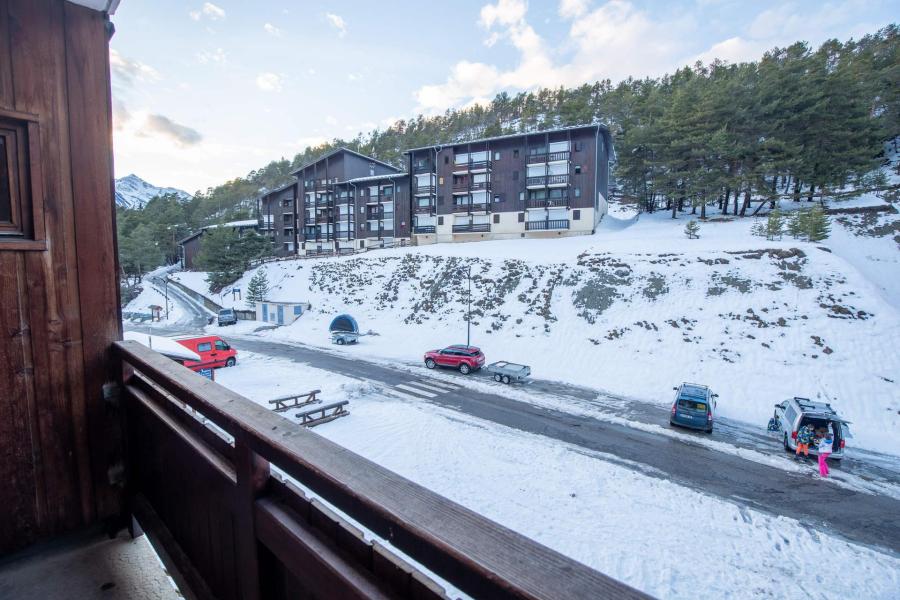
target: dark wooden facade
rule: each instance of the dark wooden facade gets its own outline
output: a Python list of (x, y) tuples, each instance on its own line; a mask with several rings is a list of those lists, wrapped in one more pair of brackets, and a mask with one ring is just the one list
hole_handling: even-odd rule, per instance
[(288, 256), (296, 253), (298, 238), (298, 185), (296, 181), (264, 194), (259, 200), (258, 212), (259, 216), (259, 230), (260, 234), (270, 239), (273, 245), (273, 251), (276, 256)]
[(182, 269), (193, 270), (195, 265), (195, 260), (200, 250), (202, 241), (203, 229), (179, 241)]
[(27, 141), (28, 172), (20, 178), (24, 203), (41, 215), (33, 230), (21, 236), (0, 236), (0, 507), (0, 554), (120, 513), (120, 491), (112, 485), (121, 457), (115, 411), (103, 399), (103, 385), (117, 376), (110, 351), (112, 342), (121, 338), (113, 185), (107, 18), (102, 13), (59, 0), (0, 0), (0, 115), (34, 124)]

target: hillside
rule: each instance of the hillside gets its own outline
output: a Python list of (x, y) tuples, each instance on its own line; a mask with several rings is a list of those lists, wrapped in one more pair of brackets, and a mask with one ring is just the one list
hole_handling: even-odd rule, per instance
[(184, 191), (175, 188), (154, 186), (134, 174), (131, 174), (115, 180), (115, 191), (116, 205), (123, 208), (134, 209), (142, 209), (152, 198), (172, 194), (185, 201), (191, 199), (191, 195)]
[[(721, 394), (720, 414), (764, 426), (773, 403), (794, 394), (833, 401), (853, 423), (857, 445), (900, 453), (900, 438), (889, 433), (900, 426), (900, 359), (894, 350), (900, 343), (900, 298), (895, 282), (900, 262), (900, 241), (895, 239), (900, 220), (896, 214), (868, 217), (847, 214), (834, 224), (835, 234), (824, 243), (812, 244), (786, 238), (775, 243), (750, 235), (751, 220), (719, 219), (702, 225), (700, 240), (685, 240), (682, 219), (673, 221), (662, 215), (622, 215), (607, 217), (596, 235), (556, 240), (522, 240), (388, 250), (360, 257), (283, 261), (264, 265), (271, 285), (270, 300), (309, 301), (314, 308), (293, 325), (256, 334), (327, 346), (330, 318), (348, 311), (372, 334), (347, 352), (418, 362), (424, 350), (465, 341), (466, 267), (472, 266), (472, 344), (482, 347), (490, 360), (503, 359), (529, 363), (536, 377), (574, 382), (616, 394), (666, 404), (673, 385), (685, 381), (708, 383)], [(197, 289), (206, 289), (203, 273), (179, 273), (174, 277)], [(237, 329), (250, 332), (261, 324), (243, 323)], [(251, 271), (239, 283), (246, 291)], [(215, 298), (224, 305), (234, 304), (229, 298)]]

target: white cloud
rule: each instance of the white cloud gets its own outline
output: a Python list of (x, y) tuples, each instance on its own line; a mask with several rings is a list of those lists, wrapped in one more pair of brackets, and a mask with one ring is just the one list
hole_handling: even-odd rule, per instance
[(203, 138), (201, 134), (195, 129), (185, 125), (178, 123), (163, 115), (155, 114), (147, 114), (141, 126), (135, 134), (142, 137), (156, 137), (169, 140), (179, 147), (183, 148), (195, 146), (201, 142)]
[(269, 34), (275, 37), (280, 37), (282, 33), (282, 30), (275, 26), (269, 23), (264, 23), (263, 29)]
[(339, 15), (331, 13), (326, 13), (326, 18), (331, 26), (333, 26), (338, 32), (338, 36), (342, 38), (346, 35), (347, 31), (346, 24), (345, 20)]
[(121, 55), (116, 49), (110, 49), (110, 65), (113, 77), (117, 80), (117, 83), (130, 86), (136, 81), (147, 82), (158, 81), (161, 77), (160, 73), (154, 68), (137, 60), (130, 59)]
[(277, 74), (269, 72), (259, 73), (256, 79), (256, 84), (259, 89), (269, 92), (280, 92), (282, 89), (282, 77)]
[(219, 20), (225, 18), (226, 14), (222, 8), (210, 2), (204, 2), (201, 8), (197, 10), (190, 11), (189, 15), (193, 20), (198, 21), (203, 18), (207, 18), (211, 20)]
[(313, 76), (315, 76), (317, 73), (316, 69), (312, 68), (309, 68), (307, 71), (308, 75)]
[(212, 51), (201, 51), (196, 55), (199, 63), (204, 64), (214, 63), (221, 64), (227, 64), (227, 55), (223, 48), (217, 48)]
[(351, 82), (354, 82), (359, 81), (363, 79), (363, 75), (356, 73), (348, 73), (347, 76), (347, 80)]
[(589, 0), (560, 0), (559, 11), (560, 16), (565, 19), (570, 19), (580, 17), (586, 13), (589, 5)]
[(759, 59), (771, 46), (767, 41), (749, 40), (736, 36), (717, 43), (704, 52), (695, 57), (691, 63), (698, 61), (705, 63), (710, 63), (717, 59), (735, 64)]
[(335, 125), (339, 122), (337, 120), (334, 116), (328, 115), (325, 118), (325, 120), (326, 124), (331, 125)]

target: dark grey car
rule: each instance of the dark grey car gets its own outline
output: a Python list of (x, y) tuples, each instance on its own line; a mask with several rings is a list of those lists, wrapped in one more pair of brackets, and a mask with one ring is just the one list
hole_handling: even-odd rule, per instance
[(237, 320), (236, 314), (234, 310), (229, 308), (219, 310), (217, 317), (218, 326), (232, 325), (236, 324)]

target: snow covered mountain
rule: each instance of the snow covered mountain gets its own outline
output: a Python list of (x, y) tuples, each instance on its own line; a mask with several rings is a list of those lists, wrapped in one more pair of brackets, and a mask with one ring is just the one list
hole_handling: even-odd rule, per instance
[(175, 188), (154, 186), (134, 174), (115, 180), (116, 205), (125, 208), (142, 208), (152, 197), (168, 194), (175, 194), (183, 200), (189, 200), (192, 196), (185, 191)]

